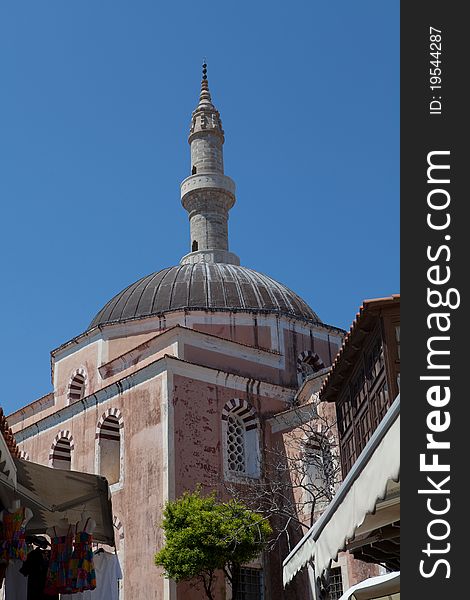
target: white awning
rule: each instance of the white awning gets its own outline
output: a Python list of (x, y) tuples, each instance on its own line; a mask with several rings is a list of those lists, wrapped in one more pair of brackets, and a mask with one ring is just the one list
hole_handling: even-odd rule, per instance
[(54, 469), (32, 462), (21, 459), (14, 458), (17, 482), (3, 480), (4, 485), (16, 496), (21, 498), (23, 505), (28, 506), (33, 512), (33, 516), (27, 526), (27, 532), (33, 534), (44, 533), (47, 528), (56, 524), (59, 519), (66, 518), (71, 523), (79, 522), (83, 511), (89, 514), (97, 524), (96, 528), (93, 533), (93, 540), (110, 545), (114, 545), (114, 535), (111, 500), (108, 483), (105, 478), (97, 475), (68, 470)]
[(360, 583), (355, 585), (342, 595), (339, 600), (400, 600), (400, 572), (393, 572), (381, 576), (370, 578)]
[(365, 520), (367, 515), (374, 512), (378, 501), (386, 497), (388, 482), (399, 480), (400, 464), (400, 396), (398, 396), (360, 455), (330, 504), (321, 517), (292, 551), (283, 562), (283, 580), (285, 585), (293, 578), (295, 574), (313, 558), (316, 574), (320, 575), (323, 571), (345, 546), (347, 541), (353, 539), (357, 530)]

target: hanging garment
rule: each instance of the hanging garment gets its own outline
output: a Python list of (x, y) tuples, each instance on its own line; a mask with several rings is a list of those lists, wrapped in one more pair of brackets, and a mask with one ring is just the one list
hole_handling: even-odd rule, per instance
[(73, 551), (73, 529), (70, 525), (66, 535), (58, 536), (54, 526), (54, 536), (51, 540), (51, 554), (46, 579), (45, 592), (50, 595), (61, 593), (66, 593), (72, 591), (69, 582), (68, 574), (70, 561)]
[(85, 591), (81, 593), (61, 595), (61, 600), (119, 600), (119, 580), (122, 579), (122, 572), (117, 555), (106, 552), (100, 552), (94, 555), (94, 563), (96, 575), (96, 588), (91, 591)]
[(96, 586), (96, 577), (93, 559), (94, 558), (92, 546), (92, 535), (86, 532), (87, 527), (90, 519), (87, 519), (84, 530), (75, 534), (74, 550), (69, 564), (68, 577), (70, 587), (72, 592), (81, 592), (87, 590), (93, 590)]
[(19, 571), (27, 578), (27, 600), (59, 600), (59, 594), (50, 595), (45, 593), (46, 578), (48, 570), (50, 556), (50, 552), (36, 548), (29, 553), (26, 560)]
[[(3, 583), (5, 578), (5, 574), (8, 562), (0, 562), (0, 589), (3, 589)], [(1, 532), (0, 530), (0, 545), (1, 543)], [(0, 598), (1, 600), (1, 596), (0, 594)]]
[(27, 600), (27, 579), (19, 572), (23, 564), (23, 561), (16, 559), (11, 559), (6, 570), (5, 583), (5, 600)]
[(8, 561), (10, 559), (26, 560), (26, 555), (25, 528), (23, 524), (25, 517), (25, 508), (21, 507), (17, 510), (10, 513), (8, 509), (4, 509), (2, 513), (2, 528), (0, 548), (0, 560)]

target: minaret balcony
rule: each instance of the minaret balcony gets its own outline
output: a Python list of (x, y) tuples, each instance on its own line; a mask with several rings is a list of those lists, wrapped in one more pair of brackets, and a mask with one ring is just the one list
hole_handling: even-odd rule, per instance
[(181, 184), (181, 200), (189, 193), (197, 190), (210, 189), (218, 189), (228, 193), (235, 198), (235, 192), (236, 188), (235, 183), (230, 177), (219, 173), (203, 173), (192, 175), (183, 180)]

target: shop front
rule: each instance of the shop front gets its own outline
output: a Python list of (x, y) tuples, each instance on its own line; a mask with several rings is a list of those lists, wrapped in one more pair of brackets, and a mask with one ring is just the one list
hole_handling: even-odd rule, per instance
[(92, 474), (51, 468), (22, 459), (4, 416), (1, 414), (0, 433), (0, 598), (22, 600), (56, 598), (80, 600), (93, 590), (93, 598), (118, 600), (118, 579), (122, 577), (117, 556), (111, 550), (115, 547), (111, 497), (106, 478)]

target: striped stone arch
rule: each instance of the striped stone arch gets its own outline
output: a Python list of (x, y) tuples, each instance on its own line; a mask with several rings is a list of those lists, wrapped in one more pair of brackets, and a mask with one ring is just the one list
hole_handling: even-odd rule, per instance
[(113, 526), (117, 531), (119, 539), (119, 540), (123, 540), (124, 538), (124, 532), (123, 525), (119, 518), (115, 515), (113, 518)]
[(243, 421), (246, 431), (249, 431), (255, 429), (259, 429), (260, 425), (259, 420), (253, 407), (245, 400), (234, 398), (226, 403), (222, 411), (222, 420), (226, 422), (230, 414), (235, 414)]
[(76, 402), (84, 397), (86, 389), (87, 383), (87, 373), (85, 367), (79, 367), (71, 374), (68, 387), (67, 398), (69, 404)]
[[(110, 408), (102, 415), (98, 422), (95, 434), (95, 440), (104, 437), (115, 438), (119, 439), (120, 432), (119, 430), (123, 428), (124, 422), (123, 416), (120, 410), (116, 408)], [(108, 422), (105, 426), (104, 424), (107, 419)], [(105, 429), (107, 433), (104, 433)]]
[(50, 451), (49, 458), (49, 465), (52, 466), (54, 459), (61, 460), (70, 461), (71, 457), (71, 453), (74, 448), (74, 443), (72, 433), (68, 430), (61, 430), (55, 437)]
[(297, 371), (302, 373), (302, 365), (308, 364), (312, 369), (314, 373), (326, 367), (319, 355), (309, 350), (300, 353), (297, 359)]

